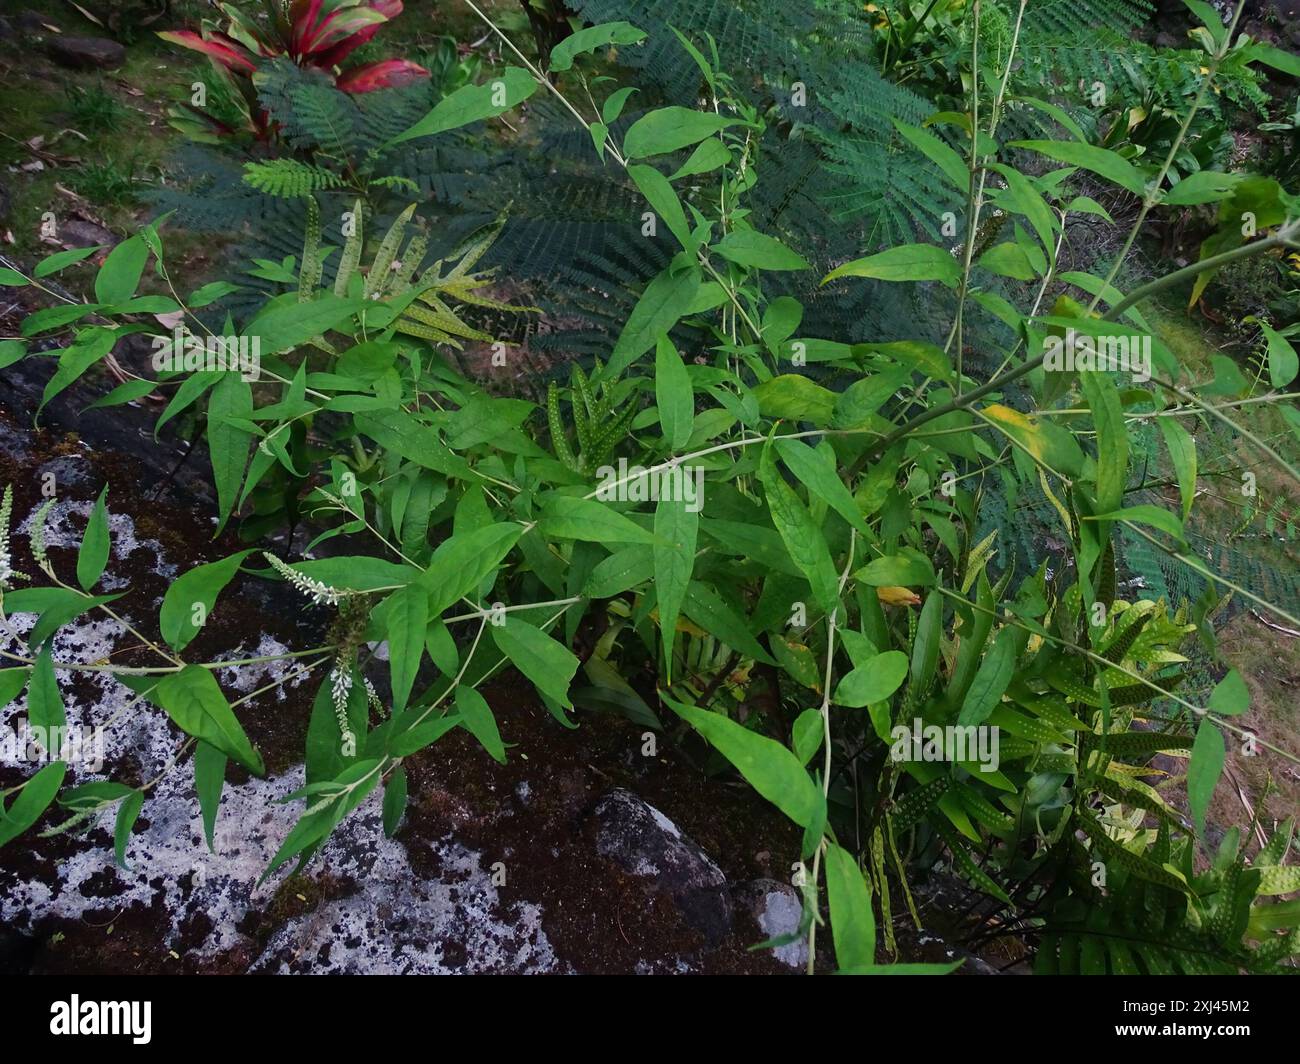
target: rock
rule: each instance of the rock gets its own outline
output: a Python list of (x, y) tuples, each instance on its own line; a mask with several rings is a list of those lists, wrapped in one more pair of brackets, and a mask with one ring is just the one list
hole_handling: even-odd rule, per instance
[(71, 219), (58, 223), (58, 239), (69, 248), (79, 248), (93, 246), (109, 247), (118, 243), (118, 238), (109, 230), (95, 223), (79, 219)]
[(43, 34), (49, 32), (54, 25), (48, 16), (31, 10), (24, 10), (13, 17), (14, 24), (19, 31), (26, 34)]
[[(792, 885), (773, 879), (761, 878), (742, 883), (733, 890), (732, 895), (738, 911), (746, 915), (760, 936), (756, 941), (763, 941), (794, 933), (799, 927), (802, 917), (802, 902), (798, 892)], [(804, 970), (807, 964), (807, 939), (802, 937), (795, 941), (773, 949), (773, 955), (781, 962), (796, 970)]]
[(325, 900), (311, 911), (293, 918), (276, 931), (251, 969), (256, 972), (286, 974), (522, 974), (563, 973), (569, 969), (557, 958), (541, 926), (542, 910), (527, 902), (503, 903), (481, 855), (448, 839), (430, 845), (440, 870), (434, 878), (416, 875), (401, 844), (383, 837), (374, 802), (361, 818), (329, 843), (332, 868), (350, 859), (356, 863), (358, 889), (345, 897)]
[(32, 455), (30, 433), (25, 431), (26, 427), (13, 425), (0, 418), (0, 457), (8, 457), (21, 464), (31, 461)]
[[(913, 894), (918, 904), (924, 927), (918, 931), (912, 927), (910, 920), (900, 919), (894, 923), (906, 956), (922, 963), (945, 963), (961, 961), (957, 974), (999, 975), (1006, 974), (988, 961), (957, 944), (969, 930), (971, 888), (961, 879), (949, 873), (934, 870), (926, 880), (912, 884)], [(976, 912), (986, 904), (982, 901)]]
[(0, 927), (0, 975), (29, 975), (32, 960), (36, 950), (37, 942), (30, 936), (22, 934), (10, 928)]
[(85, 457), (72, 455), (65, 455), (50, 460), (42, 464), (37, 471), (37, 478), (43, 485), (48, 479), (55, 493), (65, 493), (71, 491), (83, 495), (93, 495), (102, 484), (102, 478), (97, 475)]
[(733, 907), (725, 875), (697, 844), (682, 834), (679, 828), (661, 812), (636, 795), (624, 789), (614, 789), (598, 800), (591, 814), (595, 827), (597, 852), (620, 866), (630, 874), (646, 879), (653, 890), (667, 895), (688, 925), (701, 933), (711, 945), (721, 942), (732, 929)]
[(110, 69), (118, 67), (124, 62), (126, 53), (124, 46), (110, 39), (89, 37), (74, 37), (59, 35), (50, 37), (47, 43), (47, 50), (53, 59), (63, 65), (75, 69)]

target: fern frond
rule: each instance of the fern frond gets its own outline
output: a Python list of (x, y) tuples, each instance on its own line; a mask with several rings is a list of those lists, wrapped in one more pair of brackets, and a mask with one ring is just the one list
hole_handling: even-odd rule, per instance
[(277, 198), (295, 198), (310, 195), (314, 192), (341, 187), (342, 182), (333, 172), (289, 157), (263, 161), (246, 163), (243, 172), (243, 181), (258, 191)]
[(395, 258), (404, 236), (406, 227), (414, 212), (416, 204), (410, 204), (394, 221), (385, 235), (367, 276), (363, 294), (365, 298), (374, 298), (384, 290)]
[(363, 201), (357, 198), (351, 212), (351, 230), (347, 237), (335, 278), (334, 291), (336, 296), (343, 297), (347, 295), (348, 285), (360, 262), (364, 237)]

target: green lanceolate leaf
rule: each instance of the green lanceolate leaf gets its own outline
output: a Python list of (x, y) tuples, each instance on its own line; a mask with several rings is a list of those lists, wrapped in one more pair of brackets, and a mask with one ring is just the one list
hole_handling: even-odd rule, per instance
[(1207, 707), (1214, 713), (1225, 715), (1236, 715), (1246, 712), (1250, 706), (1250, 693), (1239, 672), (1233, 667), (1216, 686), (1212, 692)]
[(116, 342), (118, 333), (108, 328), (93, 328), (80, 332), (75, 341), (59, 353), (57, 368), (44, 387), (36, 413), (37, 418), (45, 406), (75, 382), (92, 366), (109, 354)]
[(742, 655), (767, 664), (774, 664), (773, 660), (764, 650), (750, 630), (745, 618), (711, 588), (699, 580), (692, 580), (688, 588), (682, 610), (690, 620)]
[(1167, 206), (1190, 206), (1219, 201), (1229, 197), (1243, 175), (1208, 171), (1197, 171), (1182, 178), (1165, 194), (1162, 203)]
[(775, 271), (797, 271), (811, 268), (807, 261), (779, 240), (755, 230), (732, 230), (709, 249), (732, 263), (756, 269)]
[(459, 653), (454, 640), (445, 624), (439, 619), (434, 619), (428, 626), (425, 639), (425, 648), (437, 668), (447, 677), (454, 676), (459, 666)]
[(1300, 359), (1288, 339), (1264, 323), (1259, 324), (1267, 340), (1267, 357), (1271, 386), (1276, 389), (1283, 389), (1290, 385), (1300, 371)]
[(107, 490), (107, 485), (99, 495), (90, 515), (80, 547), (77, 562), (77, 580), (88, 592), (101, 577), (107, 564), (110, 551), (110, 539), (105, 501)]
[(41, 260), (33, 270), (33, 277), (39, 279), (49, 276), (62, 270), (68, 266), (81, 261), (98, 251), (102, 245), (68, 250), (54, 253)]
[(462, 723), (476, 738), (493, 759), (503, 764), (506, 762), (505, 746), (501, 738), (493, 712), (483, 696), (475, 689), (463, 685), (456, 688), (455, 696), (456, 706), (460, 714)]
[(793, 439), (775, 440), (776, 448), (783, 462), (808, 489), (811, 497), (819, 498), (851, 525), (867, 536), (871, 534), (863, 518), (859, 506), (840, 478), (831, 455)]
[(310, 796), (308, 809), (290, 832), (258, 881), (259, 884), (290, 859), (311, 851), (326, 839), (347, 814), (357, 807), (380, 782), (380, 759), (370, 759), (350, 765), (333, 782), (337, 785), (324, 798), (314, 794)]
[(414, 585), (409, 585), (390, 595), (386, 617), (386, 630), (394, 713), (400, 713), (406, 706), (424, 651), (428, 620), (429, 597), (424, 590)]
[(651, 578), (654, 571), (654, 551), (649, 545), (635, 544), (615, 551), (596, 565), (589, 575), (581, 593), (586, 597), (598, 599), (611, 598)]
[(1165, 533), (1180, 541), (1185, 539), (1184, 527), (1177, 515), (1158, 506), (1147, 504), (1140, 504), (1113, 511), (1098, 514), (1092, 519), (1099, 521), (1124, 521), (1148, 525)]
[(992, 647), (985, 656), (970, 686), (958, 717), (958, 725), (965, 726), (982, 724), (999, 704), (1015, 672), (1015, 629), (1005, 628), (997, 635)]
[(701, 283), (699, 270), (693, 266), (675, 273), (669, 267), (649, 282), (627, 319), (612, 351), (606, 371), (610, 378), (617, 377), (638, 358), (657, 343), (660, 336), (668, 333), (687, 312)]
[(259, 776), (265, 771), (262, 760), (249, 741), (211, 671), (196, 665), (188, 665), (180, 672), (166, 675), (154, 689), (153, 699), (158, 702), (177, 726), (187, 733), (210, 744)]
[[(63, 727), (66, 723), (64, 705), (53, 666), (51, 648), (47, 643), (41, 650), (31, 671), (31, 679), (28, 687), (27, 712), (29, 723), (34, 727), (48, 730)], [(49, 755), (57, 755), (59, 750), (48, 750)]]
[(243, 551), (215, 562), (199, 565), (183, 574), (169, 586), (164, 596), (159, 615), (159, 628), (164, 639), (173, 650), (179, 651), (189, 644), (206, 622), (220, 594), (233, 578), (243, 561), (252, 551)]
[(1032, 281), (1040, 275), (1026, 252), (1020, 245), (1008, 241), (996, 245), (980, 256), (978, 263), (980, 267), (998, 275), (1022, 281)]
[(682, 603), (685, 598), (695, 562), (695, 551), (699, 520), (698, 512), (690, 511), (684, 502), (660, 499), (655, 512), (655, 535), (659, 541), (653, 547), (655, 586), (658, 604), (659, 619), (666, 670), (670, 683), (672, 675), (672, 654), (675, 630)]
[(36, 648), (44, 644), (64, 625), (84, 613), (100, 605), (115, 601), (121, 594), (90, 596), (69, 588), (52, 587), (48, 588), (24, 588), (5, 594), (6, 613), (31, 612), (40, 613), (38, 621), (27, 634), (26, 638), (29, 646)]
[(822, 279), (822, 284), (844, 277), (868, 278), (894, 282), (915, 281), (938, 281), (954, 289), (960, 281), (961, 267), (950, 252), (932, 244), (910, 244), (891, 248), (885, 251), (849, 262), (833, 270)]
[(888, 699), (902, 684), (907, 675), (908, 667), (908, 658), (902, 651), (888, 651), (876, 655), (846, 674), (836, 688), (832, 701), (843, 706), (858, 708), (882, 702)]
[(681, 703), (663, 694), (663, 700), (723, 754), (759, 794), (774, 804), (799, 826), (807, 827), (824, 816), (824, 798), (798, 758), (785, 746), (748, 729), (722, 715)]
[(115, 820), (114, 837), (114, 853), (116, 863), (124, 869), (129, 869), (126, 859), (126, 850), (130, 836), (145, 800), (145, 792), (134, 788), (122, 801)]
[(1174, 418), (1157, 418), (1177, 479), (1182, 507), (1182, 519), (1185, 523), (1191, 511), (1196, 492), (1197, 472), (1197, 454), (1195, 441), (1189, 432)]
[(619, 45), (639, 44), (647, 36), (644, 31), (625, 21), (613, 21), (582, 29), (561, 41), (551, 50), (548, 68), (552, 71), (561, 71), (570, 69), (576, 56)]
[(24, 783), (9, 807), (0, 809), (0, 847), (13, 840), (33, 825), (52, 802), (62, 783), (66, 770), (66, 764), (60, 760), (47, 765)]
[(0, 709), (7, 707), (27, 685), (32, 669), (25, 667), (0, 669)]
[(583, 499), (566, 496), (552, 496), (543, 503), (537, 529), (546, 537), (609, 543), (634, 543), (655, 544), (655, 535), (603, 503), (590, 499)]
[(1122, 407), (1114, 380), (1107, 374), (1093, 371), (1079, 374), (1080, 383), (1092, 411), (1097, 433), (1097, 504), (1100, 512), (1117, 511), (1122, 506), (1126, 481), (1128, 457), (1128, 437)]
[[(936, 673), (942, 635), (943, 611), (942, 595), (930, 594), (926, 598), (921, 610), (913, 643), (910, 667), (913, 687), (916, 693), (923, 694), (929, 687)], [(909, 698), (913, 697), (913, 689), (909, 687)]]
[(737, 124), (737, 120), (727, 118), (721, 115), (677, 106), (670, 106), (651, 111), (637, 120), (624, 135), (623, 149), (628, 158), (641, 158), (675, 151), (692, 145), (721, 130)]
[(516, 67), (507, 67), (500, 76), (480, 85), (466, 85), (447, 95), (426, 116), (389, 142), (388, 147), (416, 138), (433, 135), (500, 115), (532, 96), (539, 87), (537, 80), (526, 70)]
[(521, 526), (502, 522), (455, 534), (443, 542), (434, 553), (424, 574), (419, 576), (419, 583), (429, 594), (429, 614), (436, 615), (454, 604), (463, 596), (480, 587), (495, 570), (518, 541), (522, 532)]
[(655, 392), (661, 427), (668, 449), (673, 452), (682, 449), (690, 439), (694, 428), (694, 395), (689, 375), (683, 362), (670, 340), (665, 334), (657, 341), (655, 371)]
[(958, 153), (932, 133), (924, 129), (910, 125), (895, 117), (892, 120), (895, 127), (904, 137), (936, 164), (955, 189), (965, 194), (968, 190), (970, 179), (970, 172), (966, 164)]
[(408, 783), (404, 766), (399, 765), (390, 776), (385, 785), (382, 813), (382, 821), (385, 836), (391, 838), (395, 835), (407, 805)]
[(199, 801), (205, 836), (209, 850), (215, 852), (214, 839), (215, 824), (220, 802), (228, 759), (218, 748), (207, 742), (199, 741), (195, 747), (194, 764), (195, 790)]
[(825, 855), (827, 894), (837, 966), (841, 971), (869, 967), (875, 964), (876, 927), (868, 887), (857, 862), (850, 853), (833, 843), (827, 842)]
[(635, 164), (628, 167), (628, 173), (654, 211), (664, 222), (683, 248), (692, 252), (696, 244), (679, 198), (666, 177), (653, 167)]
[(135, 293), (148, 257), (148, 248), (142, 237), (138, 235), (129, 238), (116, 246), (108, 255), (96, 276), (94, 287), (97, 302), (109, 305), (123, 303)]
[(768, 417), (795, 420), (805, 420), (820, 426), (830, 425), (836, 410), (836, 394), (800, 374), (783, 374), (760, 384), (752, 389), (753, 397), (758, 401), (761, 413)]
[(1225, 758), (1225, 743), (1221, 732), (1209, 719), (1201, 719), (1192, 748), (1187, 771), (1188, 804), (1196, 823), (1198, 832), (1203, 833), (1205, 828), (1205, 816), (1224, 766)]
[(498, 648), (520, 672), (530, 680), (542, 694), (570, 709), (569, 685), (579, 665), (579, 660), (570, 650), (542, 630), (507, 613), (504, 625), (489, 625), (492, 637)]
[(222, 528), (234, 508), (244, 476), (252, 433), (235, 422), (248, 420), (254, 410), (250, 384), (233, 371), (222, 374), (210, 393), (208, 407), (208, 440), (211, 462), (217, 491), (219, 516), (218, 531)]
[(854, 578), (864, 584), (874, 587), (894, 587), (898, 586), (917, 587), (931, 586), (935, 583), (936, 577), (932, 563), (921, 554), (888, 555), (875, 559), (854, 573)]
[(796, 756), (802, 764), (806, 765), (821, 747), (824, 737), (825, 723), (821, 711), (814, 709), (809, 709), (803, 711), (795, 721), (792, 730), (792, 747)]
[(759, 478), (763, 485), (773, 522), (795, 564), (808, 580), (818, 605), (828, 612), (836, 607), (838, 599), (838, 579), (825, 538), (806, 507), (777, 470), (770, 453), (765, 449), (759, 468)]
[(421, 722), (394, 738), (390, 744), (389, 751), (394, 757), (407, 757), (425, 748), (463, 722), (459, 712)]
[(1142, 196), (1145, 186), (1145, 180), (1140, 171), (1127, 160), (1114, 151), (1082, 143), (1035, 140), (1013, 142), (1008, 146), (1038, 152), (1058, 161), (1087, 169), (1110, 181), (1135, 195)]

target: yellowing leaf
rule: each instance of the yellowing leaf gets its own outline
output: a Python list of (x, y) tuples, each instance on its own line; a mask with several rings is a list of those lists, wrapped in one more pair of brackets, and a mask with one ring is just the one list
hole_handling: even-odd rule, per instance
[(915, 592), (908, 588), (898, 586), (876, 587), (877, 597), (881, 603), (890, 606), (909, 606), (920, 605), (921, 599)]

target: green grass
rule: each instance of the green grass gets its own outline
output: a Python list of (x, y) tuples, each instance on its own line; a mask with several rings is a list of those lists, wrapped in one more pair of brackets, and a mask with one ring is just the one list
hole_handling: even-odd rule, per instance
[(83, 133), (96, 134), (118, 132), (130, 112), (102, 82), (86, 86), (69, 81), (64, 90), (67, 101), (66, 111), (73, 127)]
[[(0, 42), (0, 165), (10, 201), (8, 215), (0, 221), (0, 234), (8, 230), (14, 239), (5, 252), (32, 262), (55, 249), (40, 240), (43, 214), (53, 212), (57, 221), (80, 216), (103, 225), (121, 237), (134, 232), (151, 214), (143, 194), (167, 174), (167, 160), (179, 143), (179, 135), (167, 125), (166, 109), (189, 98), (192, 83), (205, 75), (206, 61), (160, 40), (150, 30), (127, 42), (127, 59), (119, 69), (103, 72), (69, 71), (45, 57), (39, 34)], [(195, 287), (222, 268), (210, 239), (172, 231), (168, 240), (169, 261), (181, 287)], [(80, 16), (71, 5), (57, 0), (29, 0), (23, 5), (46, 15), (68, 35), (114, 36)], [(174, 5), (170, 26), (195, 25), (204, 6), (187, 0)], [(39, 149), (28, 142), (40, 136)]]

